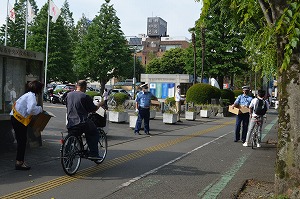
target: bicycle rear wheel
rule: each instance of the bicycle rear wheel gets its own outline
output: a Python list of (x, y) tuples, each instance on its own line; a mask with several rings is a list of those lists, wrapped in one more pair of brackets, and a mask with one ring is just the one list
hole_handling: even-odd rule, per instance
[(62, 145), (61, 152), (61, 162), (64, 172), (68, 175), (72, 175), (76, 173), (79, 168), (81, 161), (81, 157), (82, 145), (80, 141), (76, 136), (70, 135), (71, 136), (67, 136)]
[(107, 136), (103, 129), (98, 129), (99, 131), (99, 137), (98, 146), (99, 156), (103, 158), (102, 159), (94, 161), (97, 164), (99, 164), (103, 162), (107, 154)]

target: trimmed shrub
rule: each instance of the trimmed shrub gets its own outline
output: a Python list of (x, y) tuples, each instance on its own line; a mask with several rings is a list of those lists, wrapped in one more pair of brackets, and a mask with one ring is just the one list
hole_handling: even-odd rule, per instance
[(200, 83), (194, 85), (189, 88), (186, 94), (186, 102), (193, 102), (196, 104), (210, 104), (212, 98), (218, 99), (221, 97), (221, 93), (220, 89), (217, 88), (208, 84)]
[(165, 104), (168, 105), (170, 104), (170, 106), (175, 106), (175, 98), (173, 97), (169, 97), (165, 99)]
[(229, 103), (233, 104), (235, 100), (235, 96), (234, 92), (228, 89), (222, 89), (220, 90), (221, 92), (221, 97), (224, 101), (224, 99), (228, 99), (229, 101)]
[(101, 96), (101, 94), (99, 92), (95, 91), (87, 91), (86, 94), (88, 95), (93, 99), (94, 96)]
[(129, 96), (124, 93), (119, 92), (119, 93), (114, 94), (113, 96), (115, 101), (116, 101), (116, 105), (118, 106), (123, 104), (128, 98), (128, 97)]

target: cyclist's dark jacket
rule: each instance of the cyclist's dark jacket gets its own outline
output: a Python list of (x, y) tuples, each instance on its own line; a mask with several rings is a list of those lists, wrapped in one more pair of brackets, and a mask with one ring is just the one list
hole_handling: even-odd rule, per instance
[(97, 106), (95, 105), (94, 104), (92, 98), (84, 93), (79, 91), (69, 92), (66, 98), (67, 115), (67, 119), (68, 123), (67, 124), (67, 128), (70, 128), (81, 123), (85, 123), (87, 119), (88, 115), (88, 113), (93, 112), (97, 110)]

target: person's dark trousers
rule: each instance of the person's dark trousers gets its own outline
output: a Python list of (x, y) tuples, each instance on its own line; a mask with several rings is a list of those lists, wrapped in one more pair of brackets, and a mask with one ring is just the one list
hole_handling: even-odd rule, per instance
[(149, 132), (149, 123), (150, 113), (150, 109), (148, 108), (140, 108), (142, 107), (139, 108), (138, 117), (135, 128), (135, 132), (139, 132), (140, 129), (142, 124), (142, 120), (144, 120), (144, 130), (147, 135)]
[(25, 150), (26, 150), (27, 138), (27, 126), (26, 126), (21, 123), (13, 116), (11, 116), (12, 127), (13, 127), (15, 133), (15, 137), (17, 141), (17, 151), (16, 160), (24, 162)]
[(97, 128), (94, 123), (94, 122), (89, 119), (87, 119), (87, 121), (85, 123), (74, 126), (68, 129), (68, 133), (78, 136), (83, 134), (81, 133), (85, 133), (86, 140), (89, 148), (89, 155), (92, 156), (98, 156), (98, 148), (99, 134)]
[(240, 139), (240, 131), (241, 123), (243, 124), (242, 133), (242, 141), (245, 142), (247, 134), (248, 127), (249, 121), (249, 113), (242, 113), (244, 114), (240, 114), (236, 116), (236, 120), (235, 133), (235, 141), (241, 140)]

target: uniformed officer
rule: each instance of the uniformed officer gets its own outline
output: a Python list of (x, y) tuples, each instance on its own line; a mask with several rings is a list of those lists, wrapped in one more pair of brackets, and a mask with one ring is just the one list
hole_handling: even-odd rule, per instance
[(134, 133), (140, 135), (140, 133), (139, 132), (142, 124), (142, 120), (144, 120), (144, 130), (147, 135), (150, 135), (149, 125), (150, 111), (151, 99), (153, 96), (151, 92), (148, 92), (148, 85), (147, 83), (140, 86), (143, 89), (137, 94), (136, 101), (136, 112), (138, 112), (138, 118), (135, 127)]
[[(247, 132), (248, 128), (249, 120), (249, 112), (245, 113), (241, 113), (236, 116), (235, 136), (234, 141), (234, 142), (238, 142), (240, 139), (240, 133), (241, 123), (243, 123), (242, 134), (242, 142), (245, 143), (246, 139)], [(250, 95), (250, 87), (248, 86), (244, 86), (242, 87), (243, 91), (243, 94), (239, 95), (232, 106), (233, 107), (240, 108), (240, 106), (244, 106), (249, 107), (249, 106), (251, 102), (252, 98)]]

